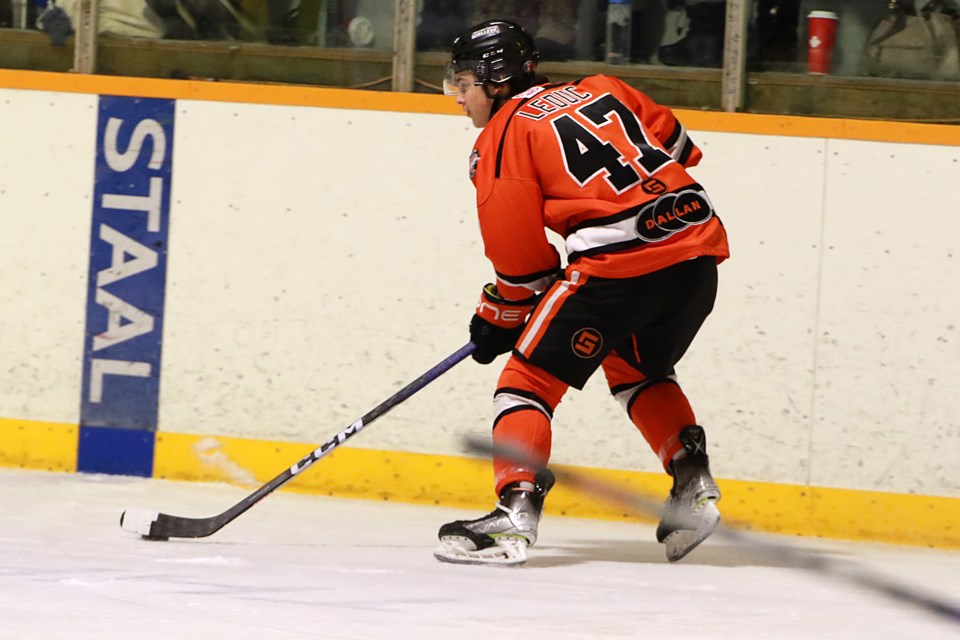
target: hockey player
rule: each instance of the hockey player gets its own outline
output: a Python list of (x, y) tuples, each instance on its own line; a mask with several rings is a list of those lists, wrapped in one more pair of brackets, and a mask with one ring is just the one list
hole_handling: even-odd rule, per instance
[[(480, 132), (470, 156), (469, 174), (476, 187), (480, 233), (497, 279), (484, 287), (469, 329), (476, 362), (486, 364), (511, 350), (494, 394), (493, 445), (522, 451), (529, 464), (493, 455), (497, 509), (484, 517), (442, 525), (435, 557), (447, 562), (519, 564), (526, 560), (526, 547), (534, 544), (545, 498), (554, 480), (545, 466), (551, 453), (551, 419), (568, 387), (579, 388), (601, 366), (611, 390), (674, 481), (656, 534), (671, 561), (679, 560), (714, 531), (720, 518), (716, 503), (721, 495), (710, 473), (703, 432), (673, 370), (713, 307), (717, 288), (717, 264), (729, 255), (725, 231), (704, 189), (685, 171), (698, 163), (702, 155), (672, 112), (616, 78), (598, 75), (572, 82), (551, 84), (537, 73), (538, 52), (525, 29), (508, 21), (492, 20), (477, 24), (455, 40), (444, 83)], [(546, 234), (548, 228), (565, 242), (566, 268)]]

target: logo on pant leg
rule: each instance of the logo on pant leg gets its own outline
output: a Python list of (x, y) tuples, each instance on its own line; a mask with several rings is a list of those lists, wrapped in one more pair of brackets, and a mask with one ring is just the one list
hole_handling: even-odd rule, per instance
[(571, 346), (574, 354), (581, 358), (588, 359), (593, 357), (599, 353), (603, 343), (602, 337), (598, 331), (592, 328), (585, 328), (576, 332), (572, 339)]

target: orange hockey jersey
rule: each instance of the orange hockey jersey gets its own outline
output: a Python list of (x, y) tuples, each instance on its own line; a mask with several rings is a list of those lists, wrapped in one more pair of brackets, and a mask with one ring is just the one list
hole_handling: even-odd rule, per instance
[(617, 78), (599, 75), (568, 83), (538, 85), (506, 102), (480, 133), (470, 158), (470, 176), (476, 187), (479, 220), (485, 251), (496, 272), (499, 292), (508, 299), (522, 299), (546, 288), (560, 270), (560, 257), (547, 237), (546, 228), (564, 238), (568, 267), (596, 277), (621, 278), (642, 275), (699, 256), (715, 256), (719, 262), (729, 256), (726, 233), (704, 190), (685, 170), (697, 164), (702, 156), (672, 112)]

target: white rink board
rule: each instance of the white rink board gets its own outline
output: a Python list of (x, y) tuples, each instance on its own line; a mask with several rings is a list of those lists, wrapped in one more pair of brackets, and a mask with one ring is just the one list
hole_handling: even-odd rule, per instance
[(4, 303), (0, 316), (0, 416), (61, 422), (77, 422), (79, 411), (86, 289), (94, 170), (97, 96), (76, 94), (1, 89), (0, 94), (0, 240), (0, 298)]
[[(938, 478), (943, 495), (960, 495), (960, 480), (955, 469), (960, 456), (960, 257), (960, 218), (957, 214), (955, 185), (960, 172), (960, 148), (831, 141), (831, 178), (847, 187), (828, 189), (817, 377), (817, 413), (812, 432), (814, 476), (823, 484), (843, 484), (844, 466), (852, 467), (865, 481), (879, 487), (896, 485), (904, 492), (926, 494), (930, 477)], [(872, 200), (863, 203), (855, 194), (873, 192)]]
[[(480, 287), (492, 274), (482, 254), (465, 167), (475, 132), (458, 116), (183, 101), (177, 107), (160, 415), (161, 431), (314, 442), (328, 438), (467, 341), (467, 323)], [(706, 156), (693, 174), (709, 191), (730, 233), (733, 258), (722, 266), (717, 309), (677, 371), (712, 442), (715, 474), (729, 478), (951, 496), (960, 496), (960, 485), (948, 471), (960, 456), (957, 392), (960, 356), (956, 331), (958, 270), (951, 243), (960, 235), (951, 203), (960, 148), (693, 131)], [(0, 316), (0, 416), (43, 421), (77, 421), (96, 120), (96, 96), (0, 90), (0, 134), (8, 146), (0, 157), (0, 295), (18, 302)], [(489, 432), (490, 400), (498, 369), (462, 363), (352, 442), (350, 446), (441, 454), (461, 454), (460, 436)], [(659, 464), (596, 376), (583, 394), (569, 394), (555, 417), (556, 462), (656, 472)]]

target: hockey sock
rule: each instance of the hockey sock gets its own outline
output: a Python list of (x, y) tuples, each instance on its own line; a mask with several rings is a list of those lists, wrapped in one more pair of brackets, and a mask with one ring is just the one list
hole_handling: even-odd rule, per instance
[[(544, 466), (548, 462), (551, 451), (551, 416), (567, 389), (567, 385), (544, 370), (515, 357), (511, 357), (501, 373), (494, 399), (494, 406), (496, 414), (493, 431), (494, 446), (508, 447), (527, 457), (539, 466)], [(512, 461), (494, 456), (494, 470), (497, 496), (511, 482), (526, 481), (534, 482), (536, 469), (528, 469)]]
[[(494, 446), (507, 448), (540, 465), (545, 465), (550, 456), (552, 439), (550, 421), (542, 412), (530, 407), (514, 411), (500, 417), (495, 426), (493, 433)], [(523, 481), (535, 482), (536, 469), (529, 469), (517, 464), (516, 459), (507, 459), (495, 455), (493, 461), (496, 491), (498, 497), (505, 487), (511, 483)]]
[(669, 463), (683, 448), (678, 438), (679, 432), (686, 426), (696, 424), (696, 418), (688, 400), (679, 385), (674, 380), (663, 380), (640, 388), (629, 406), (629, 415), (631, 420), (638, 428), (653, 450), (659, 457), (665, 469)]

